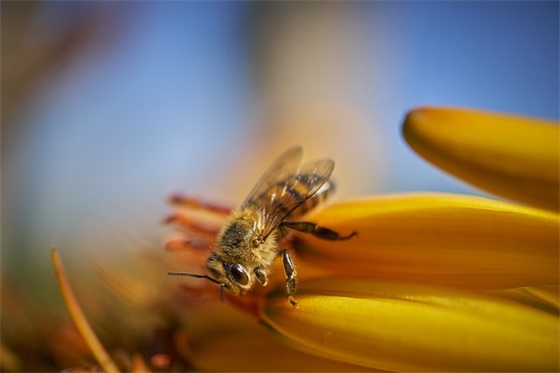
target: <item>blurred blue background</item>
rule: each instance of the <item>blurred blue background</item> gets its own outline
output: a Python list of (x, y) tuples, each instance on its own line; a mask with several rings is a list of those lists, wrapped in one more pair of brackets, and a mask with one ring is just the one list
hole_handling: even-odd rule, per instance
[(477, 194), (481, 193), (439, 171), (415, 155), (401, 139), (400, 126), (406, 112), (417, 105), (449, 105), (559, 119), (559, 2), (133, 2), (7, 2), (2, 7), (2, 271), (35, 283), (42, 268), (49, 267), (48, 246), (57, 245), (64, 256), (83, 264), (102, 253), (114, 254), (145, 245), (158, 249), (165, 231), (160, 222), (168, 211), (164, 198), (177, 191), (233, 203), (240, 202), (266, 167), (285, 147), (303, 143), (310, 158), (330, 156), (337, 161), (338, 199), (368, 194), (423, 190)]

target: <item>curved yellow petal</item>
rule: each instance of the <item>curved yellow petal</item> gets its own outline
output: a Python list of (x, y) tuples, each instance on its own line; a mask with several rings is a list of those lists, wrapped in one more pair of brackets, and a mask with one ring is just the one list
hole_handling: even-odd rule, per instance
[(295, 346), (304, 351), (363, 366), (394, 371), (557, 371), (559, 367), (559, 317), (522, 305), (470, 291), (411, 283), (369, 279), (334, 278), (302, 281), (297, 297), (299, 308), (295, 309), (288, 302), (282, 288), (269, 294), (264, 303), (261, 313), (262, 322)]
[(558, 211), (560, 207), (560, 127), (558, 122), (484, 112), (458, 109), (428, 108), (419, 108), (409, 112), (404, 122), (403, 133), (406, 140), (415, 151), (433, 164), (475, 186), (504, 197), (539, 207)]
[(511, 288), (525, 286), (558, 285), (559, 279), (560, 217), (556, 214), (546, 211), (478, 197), (440, 194), (406, 194), (374, 197), (330, 205), (318, 212), (309, 215), (309, 220), (344, 234), (356, 231), (358, 235), (346, 241), (328, 241), (299, 233), (296, 248), (296, 265), (316, 265), (342, 275), (379, 276), (483, 289), (492, 288)]
[(216, 308), (205, 311), (204, 315), (198, 316), (192, 321), (194, 325), (186, 331), (177, 332), (174, 339), (177, 349), (181, 356), (193, 366), (196, 371), (217, 372), (359, 372), (372, 371), (372, 369), (316, 356), (294, 349), (275, 338), (261, 325), (255, 322), (254, 318), (241, 313), (229, 307)]

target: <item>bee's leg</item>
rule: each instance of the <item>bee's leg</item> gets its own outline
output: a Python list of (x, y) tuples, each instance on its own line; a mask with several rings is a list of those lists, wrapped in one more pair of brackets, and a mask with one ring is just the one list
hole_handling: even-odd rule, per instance
[(258, 281), (261, 286), (266, 286), (267, 282), (268, 282), (267, 275), (263, 272), (261, 268), (256, 268), (254, 271), (255, 274)]
[(296, 308), (298, 303), (294, 300), (293, 295), (296, 291), (297, 284), (297, 280), (296, 275), (297, 275), (295, 267), (289, 254), (287, 250), (282, 250), (281, 253), (283, 261), (284, 269), (286, 277), (286, 287), (288, 295), (288, 298), (293, 307)]
[(348, 235), (342, 236), (337, 232), (328, 228), (320, 226), (312, 222), (289, 221), (285, 221), (281, 223), (282, 228), (287, 228), (294, 229), (301, 232), (311, 234), (319, 238), (327, 240), (346, 240), (358, 234), (354, 231)]

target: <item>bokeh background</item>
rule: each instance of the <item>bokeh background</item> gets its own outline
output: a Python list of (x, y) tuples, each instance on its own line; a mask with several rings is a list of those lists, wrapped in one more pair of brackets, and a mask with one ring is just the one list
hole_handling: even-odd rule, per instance
[(407, 110), (422, 105), (456, 106), (559, 119), (559, 3), (555, 1), (434, 2), (7, 2), (1, 3), (2, 131), (2, 276), (23, 291), (42, 292), (55, 285), (49, 259), (49, 246), (57, 245), (64, 259), (86, 276), (91, 270), (91, 263), (101, 256), (115, 256), (142, 246), (159, 250), (167, 229), (160, 223), (169, 210), (165, 200), (172, 193), (183, 192), (233, 204), (239, 203), (270, 162), (287, 147), (302, 143), (309, 158), (330, 157), (337, 161), (338, 199), (372, 194), (422, 190), (480, 194), (476, 190), (440, 172), (415, 155), (403, 141), (399, 128)]

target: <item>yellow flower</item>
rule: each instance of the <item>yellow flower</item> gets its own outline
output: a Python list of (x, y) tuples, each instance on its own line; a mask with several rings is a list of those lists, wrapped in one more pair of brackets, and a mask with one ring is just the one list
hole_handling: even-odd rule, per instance
[[(356, 365), (392, 371), (557, 371), (559, 367), (559, 338), (558, 297), (553, 296), (559, 285), (559, 215), (554, 212), (479, 197), (438, 194), (412, 194), (363, 199), (339, 203), (311, 215), (308, 219), (343, 233), (356, 229), (358, 237), (344, 242), (328, 242), (299, 234), (295, 245), (300, 272), (318, 265), (326, 272), (317, 278), (305, 278), (300, 281), (297, 297), (299, 309), (292, 309), (285, 298), (283, 285), (279, 284), (259, 305), (260, 320), (291, 345), (308, 353)], [(419, 109), (408, 114), (404, 127), (405, 137), (415, 149), (435, 164), (487, 190), (548, 210), (557, 210), (558, 192), (558, 126), (540, 121), (470, 111), (441, 109)]]

